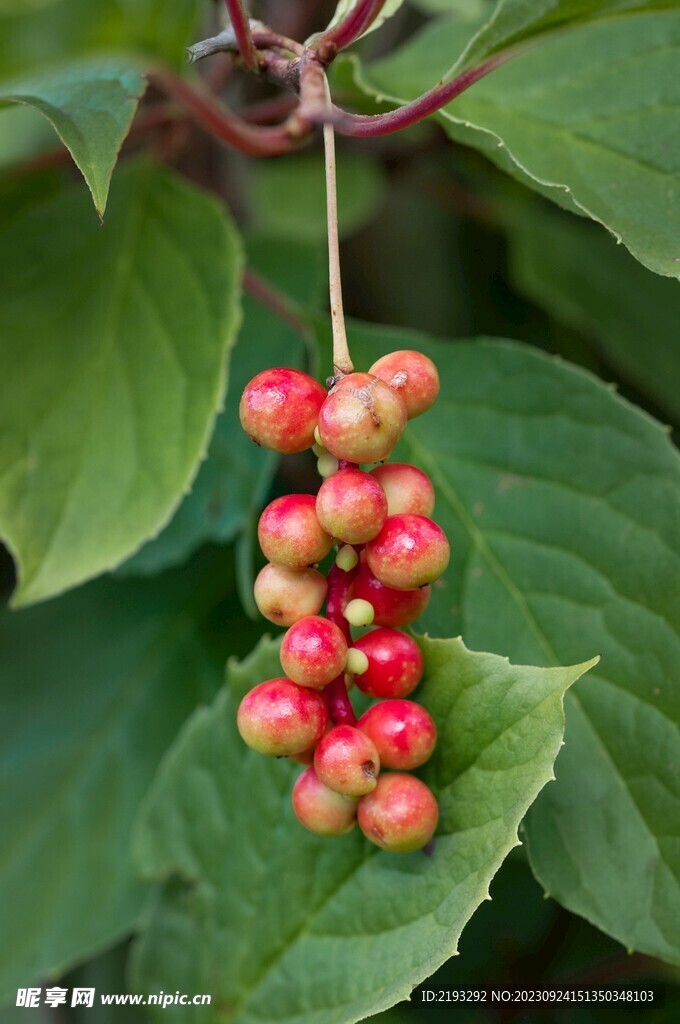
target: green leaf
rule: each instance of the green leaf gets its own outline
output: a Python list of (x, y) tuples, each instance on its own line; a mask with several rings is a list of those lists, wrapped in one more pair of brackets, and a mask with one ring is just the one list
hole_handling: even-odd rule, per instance
[(532, 203), (523, 203), (511, 216), (509, 227), (510, 273), (516, 287), (559, 320), (591, 339), (610, 364), (676, 422), (680, 422), (680, 349), (677, 343), (677, 326), (680, 321), (680, 290), (676, 282), (650, 274), (623, 249), (587, 221)]
[(0, 89), (0, 106), (5, 103), (17, 103), (31, 107), (45, 116), (73, 157), (89, 186), (97, 212), (104, 215), (111, 177), (118, 155), (146, 86), (145, 80), (137, 69), (120, 62), (80, 64), (53, 70), (39, 78), (5, 83)]
[[(382, 26), (387, 19), (392, 16), (398, 11), (404, 0), (386, 0), (380, 14), (366, 31), (364, 36), (369, 34)], [(345, 18), (356, 5), (356, 0), (338, 0), (334, 14), (329, 23), (328, 28), (333, 27)], [(307, 42), (311, 42), (316, 36), (312, 36)]]
[[(244, 387), (255, 374), (272, 365), (302, 366), (304, 359), (304, 343), (300, 336), (278, 317), (246, 293), (243, 300), (244, 318), (231, 359), (225, 410), (218, 418), (206, 460), (202, 465), (191, 489), (170, 522), (156, 539), (148, 542), (117, 571), (122, 575), (154, 573), (183, 561), (197, 547), (208, 540), (223, 543), (233, 539), (256, 522), (258, 510), (265, 500), (278, 463), (277, 453), (256, 446), (241, 429), (238, 411), (240, 397)], [(265, 276), (267, 282), (283, 291), (289, 301), (313, 304), (317, 301), (323, 261), (318, 247), (290, 240), (265, 236), (247, 239), (249, 266)]]
[[(413, 987), (454, 952), (462, 928), (488, 892), (490, 880), (517, 839), (517, 824), (537, 793), (550, 778), (563, 729), (562, 693), (590, 664), (551, 670), (511, 666), (504, 658), (469, 652), (460, 640), (424, 640), (426, 679), (419, 696), (437, 720), (441, 740), (424, 776), (439, 797), (441, 817), (435, 853), (400, 856), (380, 852), (356, 832), (337, 841), (314, 838), (296, 823), (290, 804), (290, 787), (300, 766), (261, 757), (246, 749), (235, 728), (235, 702), (227, 688), (211, 709), (197, 711), (167, 756), (148, 798), (137, 835), (138, 858), (145, 877), (164, 883), (134, 957), (136, 986), (147, 992), (170, 986), (213, 993), (213, 1012), (182, 1013), (181, 1022), (230, 1020), (237, 1024), (268, 1020), (341, 1024), (355, 1021), (405, 998)], [(233, 684), (240, 691), (275, 669), (270, 641)]]
[(0, 232), (0, 260), (5, 268), (0, 285), (0, 354), (4, 392), (0, 415), (0, 530), (18, 562), (17, 605), (43, 600), (117, 565), (166, 522), (194, 476), (210, 436), (225, 384), (227, 353), (237, 327), (240, 253), (234, 232), (220, 205), (167, 172), (136, 164), (116, 177), (106, 226), (100, 227), (90, 213), (84, 189), (73, 189), (24, 213)]
[(210, 699), (220, 684), (221, 667), (206, 649), (199, 632), (205, 588), (214, 589), (215, 569), (226, 579), (230, 568), (210, 555), (187, 569), (152, 582), (98, 581), (59, 600), (31, 609), (0, 614), (4, 703), (1, 746), (2, 776), (8, 780), (0, 796), (0, 825), (5, 840), (0, 861), (2, 916), (0, 920), (0, 997), (15, 999), (17, 987), (56, 976), (65, 966), (86, 957), (131, 929), (138, 918), (145, 890), (136, 877), (129, 856), (129, 830), (160, 757), (197, 701)]
[(422, 624), (437, 636), (461, 632), (467, 644), (505, 654), (517, 661), (550, 664), (574, 662), (597, 650), (603, 656), (597, 670), (567, 696), (567, 746), (556, 767), (557, 783), (543, 794), (528, 817), (528, 839), (539, 879), (556, 899), (630, 947), (672, 961), (680, 961), (680, 852), (673, 838), (680, 828), (680, 792), (678, 788), (680, 690), (675, 684), (680, 666), (680, 458), (664, 430), (590, 375), (518, 344), (495, 341), (441, 345), (395, 329), (350, 326), (351, 349), (357, 367), (369, 366), (378, 355), (398, 348), (418, 348), (432, 356), (441, 372), (442, 390), (435, 409), (411, 422), (394, 456), (419, 465), (432, 476), (437, 495), (435, 517), (450, 537), (453, 555), (450, 569), (434, 593)]
[(37, 0), (5, 0), (0, 6), (0, 78), (16, 77), (43, 71), (52, 64), (107, 51), (131, 53), (141, 57), (157, 57), (175, 66), (181, 66), (185, 59), (185, 50), (197, 28), (203, 5), (193, 0)]
[[(680, 192), (678, 188), (680, 146), (675, 129), (680, 111), (680, 76), (676, 73), (680, 46), (680, 10), (663, 13), (643, 13), (587, 25), (552, 38), (490, 74), (437, 115), (452, 139), (476, 147), (510, 174), (556, 202), (602, 223), (646, 266), (663, 276), (680, 276)], [(452, 53), (459, 52), (467, 30), (454, 18), (435, 21), (396, 54), (369, 67), (359, 84), (380, 97), (403, 103), (432, 87), (449, 66)]]
[[(252, 212), (256, 228), (288, 238), (309, 242), (325, 240), (327, 235), (325, 182), (322, 156), (318, 153), (310, 156), (287, 157), (279, 160), (262, 162), (253, 176), (251, 200)], [(353, 234), (376, 214), (384, 191), (383, 176), (375, 161), (339, 153), (337, 159), (337, 174), (339, 229), (341, 236)]]

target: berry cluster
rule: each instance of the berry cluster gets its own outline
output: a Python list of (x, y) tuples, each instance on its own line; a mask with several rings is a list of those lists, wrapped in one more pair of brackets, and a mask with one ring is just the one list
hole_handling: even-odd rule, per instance
[[(354, 372), (331, 379), (329, 392), (305, 373), (278, 367), (260, 373), (245, 387), (240, 406), (241, 424), (259, 445), (287, 454), (314, 448), (323, 481), (317, 495), (293, 494), (275, 499), (263, 512), (258, 525), (259, 542), (268, 562), (255, 580), (256, 605), (268, 620), (286, 628), (280, 655), (284, 676), (260, 683), (245, 696), (238, 710), (238, 728), (245, 742), (264, 755), (287, 756), (306, 766), (293, 789), (293, 808), (301, 824), (319, 836), (346, 834), (356, 823), (373, 843), (395, 853), (421, 849), (433, 836), (438, 820), (437, 802), (428, 787), (410, 773), (431, 756), (437, 740), (435, 724), (427, 711), (409, 697), (422, 679), (423, 661), (417, 642), (397, 628), (415, 621), (430, 600), (430, 586), (447, 568), (450, 549), (444, 532), (430, 519), (435, 497), (429, 477), (415, 466), (386, 462), (409, 420), (432, 406), (440, 389), (437, 371), (430, 359), (415, 351), (398, 351), (379, 359), (367, 373)], [(357, 720), (347, 692), (355, 683), (364, 694), (379, 700)], [(334, 563), (326, 579), (316, 566), (338, 546)], [(353, 639), (351, 628), (374, 627)], [(369, 473), (358, 466), (379, 462)], [(326, 600), (326, 616), (319, 614)]]

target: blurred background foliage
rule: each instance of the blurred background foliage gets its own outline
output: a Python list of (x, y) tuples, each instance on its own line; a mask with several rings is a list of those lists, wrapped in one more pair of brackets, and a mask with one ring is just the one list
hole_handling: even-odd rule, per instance
[[(238, 429), (236, 399), (246, 381), (259, 369), (280, 361), (325, 372), (310, 342), (294, 326), (297, 308), (324, 308), (325, 234), (321, 156), (318, 145), (298, 156), (255, 162), (221, 149), (182, 119), (171, 118), (126, 142), (124, 157), (147, 151), (226, 202), (244, 235), (247, 264), (286, 299), (283, 320), (249, 294), (232, 363), (227, 401), (192, 492), (157, 539), (148, 542), (110, 577), (34, 609), (2, 613), (3, 672), (12, 699), (5, 713), (7, 792), (12, 813), (3, 829), (12, 846), (26, 829), (45, 832), (28, 861), (37, 881), (37, 900), (13, 907), (6, 955), (30, 973), (42, 914), (57, 943), (76, 902), (96, 913), (103, 886), (111, 888), (114, 907), (105, 930), (92, 938), (104, 951), (89, 960), (87, 938), (64, 942), (62, 983), (124, 992), (128, 934), (139, 919), (139, 893), (117, 891), (116, 860), (158, 759), (190, 709), (216, 692), (227, 657), (246, 654), (264, 630), (254, 618), (249, 584), (258, 565), (253, 536), (258, 508), (275, 493), (314, 486), (313, 461), (304, 455), (279, 464), (273, 454), (254, 449)], [(339, 185), (346, 313), (364, 321), (411, 328), (451, 339), (488, 335), (515, 338), (588, 369), (663, 423), (676, 427), (680, 405), (679, 298), (677, 282), (648, 272), (603, 230), (521, 187), (480, 154), (449, 141), (438, 124), (428, 123), (381, 141), (340, 140)], [(680, 1013), (680, 988), (675, 968), (632, 953), (543, 895), (519, 849), (509, 858), (492, 885), (492, 903), (481, 906), (461, 940), (460, 953), (421, 988), (654, 987), (664, 1003), (652, 1019), (674, 1022)], [(222, 5), (185, 0), (0, 0), (0, 76), (6, 80), (97, 51), (128, 52), (181, 65), (186, 44), (211, 33), (220, 22)], [(22, 208), (79, 176), (57, 151), (52, 130), (36, 112), (17, 106), (0, 115), (0, 217), (17, 217)], [(500, 1008), (422, 1004), (417, 988), (412, 1001), (374, 1018), (388, 1024), (422, 1021), (606, 1021), (641, 1017), (640, 1007)], [(415, 0), (358, 47), (366, 58), (379, 58), (420, 27), (428, 14), (456, 9), (473, 19), (489, 10), (487, 0)], [(334, 4), (264, 0), (256, 8), (265, 21), (300, 39), (324, 25)], [(200, 68), (232, 106), (270, 102), (274, 90), (230, 72), (228, 62), (217, 56)], [(152, 743), (113, 723), (110, 699), (117, 683), (137, 678)], [(108, 1024), (121, 1018), (120, 1008), (27, 1011), (10, 1007), (0, 1013), (0, 1024), (31, 1019)], [(91, 777), (78, 781), (79, 795), (56, 793), (51, 782), (85, 757), (94, 732), (101, 764), (90, 762)], [(113, 839), (102, 811), (112, 773), (131, 776)], [(336, 73), (336, 99), (356, 108), (374, 109), (356, 87), (346, 66)], [(0, 564), (3, 594), (8, 597), (14, 582), (12, 560), (5, 551)], [(13, 867), (11, 850), (0, 866), (20, 889), (27, 861)], [(76, 856), (79, 828), (99, 830), (100, 839)], [(64, 898), (61, 916), (54, 918), (44, 902), (59, 888)], [(146, 1020), (142, 1011), (125, 1009), (125, 1021)], [(141, 114), (160, 99), (150, 88)], [(157, 700), (163, 704), (162, 729), (156, 721)], [(113, 649), (104, 639), (116, 629)]]

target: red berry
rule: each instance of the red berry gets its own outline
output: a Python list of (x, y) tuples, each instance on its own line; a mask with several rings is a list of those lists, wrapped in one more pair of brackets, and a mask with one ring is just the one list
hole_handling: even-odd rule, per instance
[(352, 598), (365, 600), (373, 606), (374, 612), (373, 621), (375, 625), (394, 627), (401, 627), (414, 621), (422, 615), (430, 599), (431, 590), (429, 586), (409, 591), (399, 590), (388, 587), (375, 578), (367, 566), (362, 563), (351, 587), (350, 594)]
[(323, 482), (316, 497), (316, 513), (322, 528), (334, 538), (347, 544), (362, 544), (376, 537), (387, 517), (387, 499), (379, 482), (367, 473), (355, 468), (346, 468), (335, 473)]
[(344, 669), (347, 661), (348, 651), (347, 642), (341, 629), (327, 618), (316, 616), (308, 616), (295, 623), (283, 637), (280, 654), (282, 667), (289, 678), (301, 685), (311, 687), (323, 687), (337, 677)]
[(294, 369), (278, 367), (266, 370), (255, 376), (246, 387), (241, 398), (239, 412), (242, 426), (252, 439), (262, 446), (287, 455), (309, 449), (314, 444), (314, 432), (320, 409), (326, 398), (326, 391), (320, 384), (307, 374)]
[(397, 393), (374, 375), (363, 373), (353, 373), (342, 378), (330, 391), (319, 413), (319, 432), (324, 446), (339, 459), (355, 463), (369, 463), (381, 461), (387, 457), (395, 446), (405, 427), (407, 419), (406, 407)]
[(285, 678), (277, 678), (257, 685), (242, 699), (237, 716), (237, 726), (242, 737), (247, 744), (260, 753), (273, 756), (284, 756), (304, 751), (318, 741), (326, 729), (328, 718), (325, 701), (321, 695), (315, 691), (298, 685)]
[(399, 394), (406, 406), (409, 419), (415, 418), (429, 409), (435, 402), (439, 392), (440, 385), (438, 372), (434, 363), (426, 356), (419, 352), (411, 350), (402, 350), (383, 356), (371, 367), (369, 372), (382, 379)]
[(447, 567), (450, 556), (450, 548), (445, 534), (433, 521), (424, 516), (408, 514), (389, 516), (378, 536), (366, 546), (366, 561), (371, 571), (380, 581), (393, 588), (401, 590), (413, 589), (433, 582), (440, 577)]
[(385, 463), (374, 468), (370, 474), (380, 483), (387, 497), (388, 516), (404, 513), (409, 513), (430, 516), (434, 508), (435, 500), (434, 488), (427, 474), (414, 466), (402, 463)]
[(315, 496), (308, 494), (291, 494), (277, 498), (266, 507), (261, 516), (258, 527), (258, 537), (263, 553), (270, 562), (295, 570), (303, 569), (320, 561), (328, 554), (332, 546), (332, 539), (323, 529), (317, 518)]
[(311, 568), (295, 571), (279, 566), (268, 564), (259, 572), (254, 585), (254, 597), (259, 610), (269, 621), (287, 628), (306, 616), (315, 615), (320, 611), (326, 596), (327, 584), (322, 574)]
[(354, 646), (368, 657), (368, 669), (356, 678), (357, 685), (365, 693), (376, 698), (402, 698), (411, 693), (420, 682), (423, 672), (423, 656), (416, 642), (410, 637), (394, 629), (382, 627), (371, 631), (355, 641)]
[(356, 823), (357, 800), (330, 789), (319, 780), (312, 766), (299, 776), (294, 786), (292, 796), (293, 809), (300, 823), (311, 832), (323, 836), (340, 836), (350, 831)]
[(426, 710), (414, 701), (406, 700), (385, 700), (369, 708), (360, 719), (357, 727), (363, 731), (371, 738), (379, 752), (382, 767), (406, 771), (415, 769), (425, 763), (431, 755), (435, 747), (437, 739), (437, 731), (434, 721)]
[(359, 826), (366, 837), (381, 848), (395, 853), (407, 853), (420, 849), (427, 844), (434, 834), (438, 821), (438, 807), (434, 795), (426, 785), (414, 776), (403, 773), (387, 773), (381, 776), (374, 791), (360, 800), (358, 810)]
[(374, 744), (367, 735), (356, 728), (346, 725), (338, 725), (331, 729), (318, 743), (314, 757), (314, 767), (319, 780), (330, 788), (345, 795), (358, 797), (371, 792), (375, 788), (380, 766), (379, 756)]

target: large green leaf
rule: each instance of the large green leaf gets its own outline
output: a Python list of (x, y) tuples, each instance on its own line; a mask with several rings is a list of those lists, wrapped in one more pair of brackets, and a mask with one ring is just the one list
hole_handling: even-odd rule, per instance
[[(244, 318), (231, 359), (225, 409), (218, 418), (206, 461), (202, 464), (192, 488), (169, 523), (156, 539), (148, 542), (118, 570), (120, 574), (149, 574), (181, 562), (200, 544), (209, 540), (224, 543), (253, 526), (269, 489), (278, 461), (276, 453), (256, 446), (240, 427), (238, 408), (242, 389), (255, 374), (272, 365), (302, 366), (304, 359), (304, 342), (294, 330), (258, 301), (245, 293), (243, 302)], [(247, 239), (248, 264), (285, 295), (287, 300), (313, 305), (317, 302), (323, 262), (318, 247), (276, 237), (260, 236)]]
[(137, 69), (119, 62), (72, 64), (59, 70), (55, 69), (39, 78), (4, 83), (0, 88), (0, 103), (18, 103), (31, 107), (45, 116), (69, 150), (88, 183), (97, 211), (102, 215), (106, 206), (111, 177), (119, 152), (146, 86), (145, 80)]
[(83, 55), (109, 50), (158, 57), (177, 66), (184, 62), (186, 45), (191, 41), (204, 5), (198, 0), (3, 0), (0, 4), (0, 78), (22, 76)]
[(0, 422), (0, 531), (16, 557), (19, 573), (17, 605), (45, 599), (118, 564), (166, 522), (194, 475), (209, 439), (226, 380), (226, 356), (237, 326), (240, 253), (235, 234), (220, 205), (165, 171), (138, 164), (116, 178), (106, 225), (102, 229), (92, 215), (84, 189), (73, 189), (14, 218), (0, 234), (0, 259), (4, 268), (0, 288), (0, 358), (3, 387)]
[(680, 289), (677, 283), (649, 273), (621, 247), (590, 222), (532, 202), (522, 204), (510, 215), (508, 227), (510, 274), (516, 287), (558, 319), (590, 339), (610, 364), (676, 422), (680, 422), (680, 347), (678, 343), (678, 325), (680, 321)]
[[(680, 51), (680, 10), (633, 14), (627, 17), (589, 24), (551, 39), (487, 76), (437, 115), (448, 134), (457, 141), (479, 148), (510, 174), (557, 202), (603, 223), (647, 267), (665, 276), (680, 276), (680, 252), (677, 241), (680, 230), (680, 141), (676, 132), (680, 107), (680, 76), (676, 73)], [(367, 68), (361, 84), (378, 96), (400, 102), (411, 99), (434, 85), (460, 48), (467, 30), (458, 18), (436, 20), (396, 54)]]
[[(230, 1020), (243, 1024), (266, 1020), (343, 1024), (361, 1019), (406, 997), (414, 985), (454, 953), (463, 926), (487, 894), (490, 880), (517, 839), (517, 824), (537, 793), (550, 778), (563, 727), (562, 693), (589, 665), (550, 670), (511, 666), (504, 658), (469, 652), (460, 640), (422, 640), (427, 678), (419, 694), (441, 730), (438, 748), (424, 775), (440, 801), (440, 827), (434, 855), (413, 854), (401, 857), (378, 851), (356, 832), (340, 840), (318, 840), (296, 824), (290, 804), (290, 783), (300, 769), (288, 762), (265, 759), (244, 748), (235, 727), (235, 700), (226, 689), (212, 708), (195, 713), (164, 762), (145, 807), (136, 845), (144, 876), (164, 883), (135, 955), (136, 986), (147, 992), (169, 987), (213, 994), (213, 1010), (182, 1011), (181, 1022)], [(250, 686), (275, 669), (269, 644), (250, 664)], [(246, 680), (242, 671), (235, 686), (240, 693)]]
[(435, 516), (449, 534), (454, 557), (444, 581), (434, 592), (423, 622), (436, 636), (460, 632), (469, 645), (506, 654), (516, 661), (550, 664), (574, 662), (597, 650), (602, 664), (567, 697), (567, 747), (557, 764), (557, 785), (546, 789), (528, 818), (529, 844), (540, 880), (554, 897), (630, 947), (673, 961), (680, 961), (680, 851), (674, 838), (680, 830), (680, 688), (677, 683), (680, 665), (680, 458), (663, 429), (588, 374), (517, 344), (498, 342), (435, 344), (412, 334), (354, 324), (349, 333), (356, 366), (365, 368), (381, 353), (404, 347), (417, 347), (433, 356), (442, 375), (442, 391), (436, 407), (410, 424), (396, 455), (417, 463), (431, 475), (437, 491)]
[(215, 588), (214, 573), (228, 579), (229, 566), (209, 555), (185, 570), (154, 581), (116, 582), (101, 580), (60, 599), (32, 609), (0, 614), (3, 704), (1, 753), (3, 784), (0, 799), (0, 827), (4, 838), (0, 860), (2, 915), (0, 919), (0, 999), (16, 997), (16, 987), (55, 976), (65, 965), (88, 956), (134, 926), (145, 890), (137, 880), (129, 858), (129, 830), (160, 757), (182, 723), (199, 701), (212, 698), (222, 675), (220, 664), (208, 653), (199, 632), (206, 601)]

